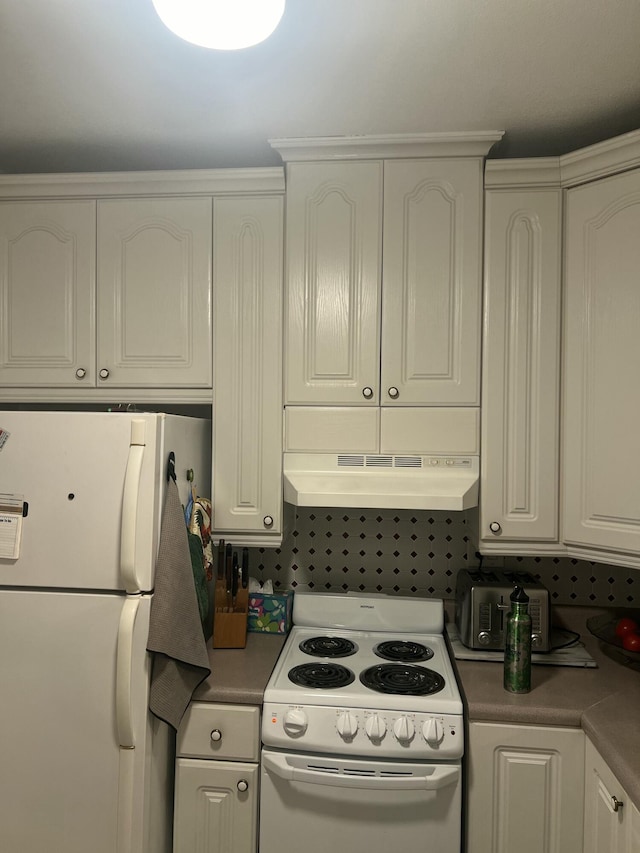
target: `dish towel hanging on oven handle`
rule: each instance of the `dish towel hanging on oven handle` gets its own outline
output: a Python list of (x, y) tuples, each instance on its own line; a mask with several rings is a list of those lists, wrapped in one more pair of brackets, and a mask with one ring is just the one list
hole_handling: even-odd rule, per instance
[(152, 600), (147, 648), (153, 656), (149, 704), (151, 712), (177, 730), (180, 722), (196, 688), (210, 675), (209, 659), (199, 611), (187, 532), (176, 481), (170, 476), (167, 485), (156, 568), (155, 593)]

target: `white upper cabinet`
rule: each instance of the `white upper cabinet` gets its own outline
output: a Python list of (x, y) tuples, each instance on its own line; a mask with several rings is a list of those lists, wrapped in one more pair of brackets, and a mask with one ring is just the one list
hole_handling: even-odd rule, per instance
[(636, 450), (640, 405), (640, 291), (637, 284), (640, 260), (640, 130), (558, 158), (489, 161), (486, 171), (485, 305), (483, 350), (482, 457), (479, 546), (482, 553), (562, 554), (598, 562), (640, 567), (640, 458)]
[(571, 189), (567, 193), (566, 235), (566, 261), (564, 423), (564, 534), (567, 545), (582, 547), (597, 560), (599, 551), (618, 552), (617, 562), (640, 566), (640, 455), (637, 449), (640, 414), (640, 169)]
[(273, 547), (281, 541), (283, 532), (282, 473), (282, 353), (283, 197), (273, 197), (215, 199), (214, 206), (214, 372), (213, 515), (214, 533), (230, 542), (261, 544)]
[(291, 163), (287, 176), (287, 293), (285, 311), (285, 397), (288, 404), (379, 403), (381, 247), (383, 171), (381, 162)]
[(216, 198), (244, 198), (284, 192), (283, 168), (43, 175), (0, 175), (0, 398), (7, 400), (68, 401), (119, 399), (110, 389), (136, 389), (136, 399), (211, 403), (212, 381), (212, 207)]
[(0, 384), (9, 386), (61, 385), (95, 382), (95, 238), (96, 208), (94, 200), (79, 201), (0, 202)]
[(0, 286), (2, 305), (0, 384), (11, 386), (211, 387), (211, 330), (210, 307), (211, 273), (211, 199), (151, 199), (9, 202), (0, 203)]
[[(485, 552), (502, 549), (512, 553), (519, 550), (519, 543), (526, 543), (526, 552), (559, 540), (558, 495), (560, 376), (561, 236), (562, 191), (558, 188), (524, 188), (517, 185), (509, 188), (490, 189), (486, 194), (485, 266), (480, 537), (486, 543)], [(498, 168), (488, 172), (487, 182), (497, 179)]]
[(97, 326), (97, 361), (98, 381), (119, 387), (139, 385), (165, 387), (184, 385), (206, 387), (211, 385), (211, 202), (210, 198), (155, 198), (151, 199), (107, 199), (98, 201)]
[(384, 165), (384, 213), (381, 377), (380, 401), (384, 405), (479, 405), (481, 272), (482, 256), (482, 160), (435, 159), (386, 161)]
[(287, 260), (285, 310), (286, 405), (412, 405), (473, 406), (479, 404), (482, 225), (482, 161), (496, 134), (487, 140), (426, 139), (376, 142), (375, 138), (314, 145), (314, 140), (272, 142), (287, 162)]

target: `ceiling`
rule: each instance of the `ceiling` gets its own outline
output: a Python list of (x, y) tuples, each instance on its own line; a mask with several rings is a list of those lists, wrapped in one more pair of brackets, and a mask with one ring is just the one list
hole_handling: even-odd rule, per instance
[(279, 164), (280, 158), (267, 142), (268, 138), (489, 130), (505, 131), (504, 140), (493, 148), (490, 156), (511, 157), (560, 154), (640, 127), (640, 1), (631, 0), (288, 0), (283, 20), (273, 36), (260, 46), (234, 52), (218, 52), (190, 45), (171, 34), (158, 19), (149, 0), (0, 0), (0, 171), (9, 173), (229, 167)]

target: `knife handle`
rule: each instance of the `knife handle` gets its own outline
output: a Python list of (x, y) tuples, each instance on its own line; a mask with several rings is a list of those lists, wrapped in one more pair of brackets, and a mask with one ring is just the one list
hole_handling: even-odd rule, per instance
[(248, 548), (244, 546), (242, 553), (242, 580), (241, 584), (243, 589), (247, 589), (248, 585), (249, 572), (249, 568), (248, 563), (249, 559)]
[(232, 606), (235, 607), (238, 588), (238, 557), (237, 552), (233, 552), (232, 565)]
[(217, 561), (217, 580), (224, 580), (225, 558), (225, 539), (220, 539), (218, 544)]

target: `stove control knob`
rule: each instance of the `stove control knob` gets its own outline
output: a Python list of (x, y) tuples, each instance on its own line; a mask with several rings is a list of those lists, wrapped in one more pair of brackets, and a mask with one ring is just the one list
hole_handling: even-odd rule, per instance
[(431, 718), (424, 723), (422, 729), (424, 738), (428, 745), (432, 747), (436, 747), (443, 741), (444, 735), (444, 729), (442, 721), (435, 718)]
[(299, 708), (291, 708), (285, 712), (283, 724), (285, 732), (292, 737), (300, 736), (304, 734), (307, 728), (308, 724), (307, 716), (303, 710)]
[(344, 740), (348, 740), (354, 737), (358, 729), (358, 721), (356, 717), (348, 711), (345, 711), (340, 714), (337, 721), (337, 731)]
[(384, 720), (375, 714), (367, 719), (365, 726), (366, 733), (370, 740), (375, 741), (381, 741), (384, 737), (386, 733), (386, 724)]
[(415, 731), (413, 722), (406, 716), (399, 717), (394, 723), (393, 728), (394, 735), (400, 743), (408, 743), (413, 739)]

